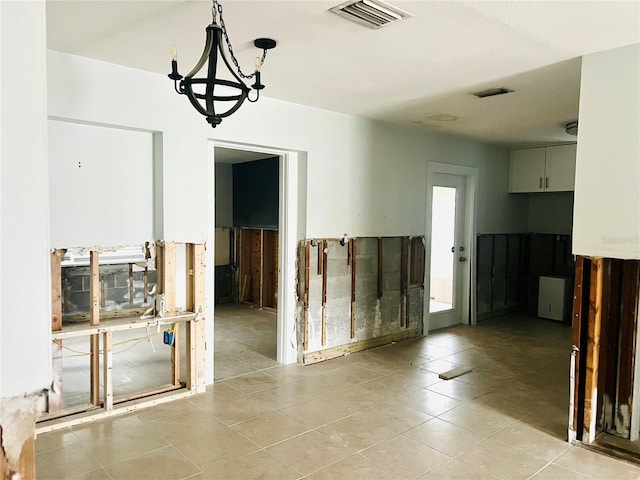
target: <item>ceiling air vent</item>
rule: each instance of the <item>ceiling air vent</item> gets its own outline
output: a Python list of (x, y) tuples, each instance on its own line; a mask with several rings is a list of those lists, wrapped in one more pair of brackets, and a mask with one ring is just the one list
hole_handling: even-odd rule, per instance
[(473, 95), (479, 98), (484, 98), (494, 96), (501, 95), (512, 92), (514, 91), (509, 89), (502, 87), (499, 88), (493, 88), (473, 93)]
[(355, 22), (373, 29), (377, 29), (390, 23), (405, 19), (414, 15), (379, 0), (351, 0), (347, 2), (330, 9), (330, 11)]

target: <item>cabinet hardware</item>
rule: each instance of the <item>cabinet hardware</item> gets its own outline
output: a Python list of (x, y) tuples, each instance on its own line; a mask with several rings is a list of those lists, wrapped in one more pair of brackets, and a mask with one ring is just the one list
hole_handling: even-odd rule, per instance
[(539, 177), (539, 188), (542, 189), (542, 177)]
[(545, 188), (548, 188), (549, 186), (549, 177), (546, 177), (545, 184)]

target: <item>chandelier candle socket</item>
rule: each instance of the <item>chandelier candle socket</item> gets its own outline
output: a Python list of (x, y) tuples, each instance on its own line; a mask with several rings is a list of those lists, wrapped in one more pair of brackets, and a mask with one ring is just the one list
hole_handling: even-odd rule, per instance
[[(261, 68), (263, 64), (268, 50), (275, 48), (277, 41), (267, 38), (259, 38), (254, 41), (254, 46), (263, 50), (262, 56), (256, 59), (254, 73), (247, 75), (242, 72), (232, 48), (222, 14), (222, 8), (217, 0), (212, 0), (212, 23), (206, 27), (206, 40), (204, 50), (200, 59), (191, 72), (184, 77), (178, 72), (177, 59), (177, 48), (171, 47), (171, 73), (167, 76), (174, 81), (174, 87), (177, 93), (186, 95), (190, 102), (199, 113), (206, 117), (207, 122), (214, 128), (221, 123), (222, 119), (229, 116), (239, 109), (245, 100), (256, 102), (259, 98), (259, 92), (266, 87), (261, 82)], [(220, 78), (217, 71), (219, 57), (232, 77), (231, 80)], [(207, 64), (207, 77), (195, 78), (201, 69)], [(249, 80), (253, 78), (255, 82), (249, 88), (242, 79)], [(237, 73), (230, 64), (229, 57), (236, 68)], [(254, 97), (249, 96), (252, 90), (256, 92)]]

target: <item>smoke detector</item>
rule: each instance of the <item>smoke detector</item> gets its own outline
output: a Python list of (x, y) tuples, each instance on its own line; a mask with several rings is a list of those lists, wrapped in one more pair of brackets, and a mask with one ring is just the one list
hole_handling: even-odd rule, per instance
[(565, 132), (570, 135), (575, 136), (577, 136), (578, 132), (578, 121), (572, 121), (574, 122), (570, 122), (565, 125)]
[(377, 29), (391, 23), (405, 19), (413, 16), (412, 14), (391, 5), (380, 0), (351, 0), (330, 9), (330, 11), (350, 20), (373, 29)]

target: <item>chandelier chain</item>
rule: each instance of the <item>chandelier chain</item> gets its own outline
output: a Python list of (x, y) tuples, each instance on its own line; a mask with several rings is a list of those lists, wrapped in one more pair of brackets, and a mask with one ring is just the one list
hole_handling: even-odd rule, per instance
[[(232, 46), (229, 38), (227, 32), (225, 24), (222, 13), (222, 6), (215, 0), (213, 0), (212, 10), (214, 21), (215, 22), (216, 18), (216, 14), (213, 7), (217, 6), (218, 13), (220, 24), (221, 29), (225, 39), (226, 44), (232, 60), (237, 70), (239, 75), (243, 78), (247, 79), (251, 79), (255, 76), (255, 72), (249, 75), (244, 74), (240, 68), (239, 63), (234, 54)], [(262, 57), (259, 63), (263, 64), (265, 60), (267, 51), (268, 50), (264, 49)]]

